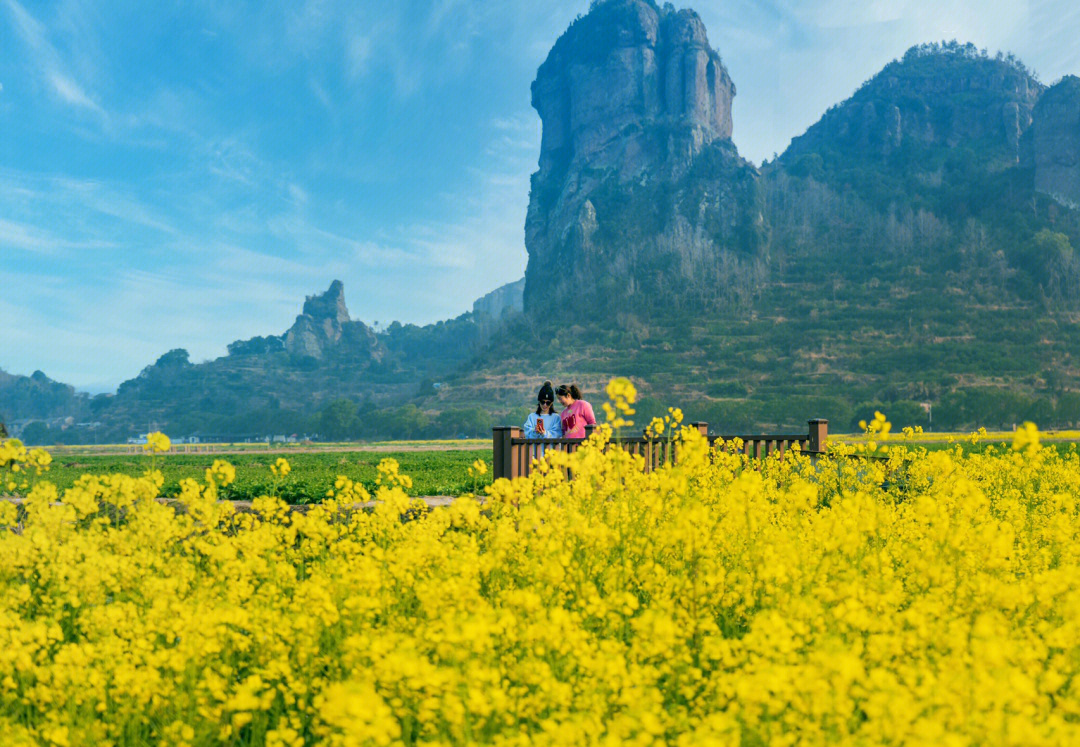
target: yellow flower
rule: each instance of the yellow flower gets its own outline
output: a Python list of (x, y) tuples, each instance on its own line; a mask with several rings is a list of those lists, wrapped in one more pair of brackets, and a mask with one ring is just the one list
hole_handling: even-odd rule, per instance
[(616, 429), (633, 425), (633, 421), (627, 418), (636, 412), (632, 406), (636, 400), (637, 394), (636, 389), (631, 381), (625, 378), (615, 378), (610, 381), (606, 388), (606, 392), (610, 402), (601, 403), (606, 418), (611, 427)]
[(207, 482), (219, 486), (226, 486), (232, 483), (235, 479), (236, 474), (235, 469), (231, 464), (224, 460), (219, 459), (215, 459), (212, 464), (211, 468), (207, 469), (205, 473), (205, 478)]
[(271, 467), (272, 474), (276, 477), (285, 477), (291, 472), (291, 467), (287, 459), (279, 456)]
[(164, 433), (158, 432), (154, 432), (147, 435), (147, 443), (143, 445), (143, 449), (148, 452), (155, 453), (160, 453), (168, 451), (171, 447), (171, 441)]
[[(810, 458), (793, 445), (781, 459), (751, 460), (739, 439), (711, 445), (673, 409), (650, 423), (650, 432), (669, 436), (671, 459), (647, 466), (604, 426), (573, 452), (550, 452), (526, 478), (496, 480), (481, 498), (470, 495), (426, 512), (406, 494), (409, 479), (393, 459), (380, 463), (375, 501), (351, 478), (339, 475), (326, 501), (296, 511), (274, 496), (261, 496), (247, 513), (217, 500), (219, 487), (235, 480), (235, 469), (217, 459), (203, 480), (182, 479), (175, 505), (157, 502), (162, 476), (83, 475), (65, 490), (39, 479), (21, 507), (0, 502), (0, 731), (6, 744), (98, 744), (148, 741), (179, 745), (230, 741), (290, 745), (491, 744), (495, 745), (632, 744), (1068, 744), (1077, 741), (1080, 709), (1080, 550), (1080, 453), (1070, 449), (1038, 449), (1039, 431), (1028, 423), (1015, 436), (1016, 450), (892, 446), (886, 459), (852, 459), (853, 446)], [(25, 447), (0, 443), (0, 478), (35, 470)], [(888, 420), (877, 412), (860, 445), (886, 438)], [(321, 479), (297, 466), (299, 486)], [(474, 475), (489, 468), (482, 458), (466, 468)], [(628, 406), (628, 390), (611, 389)]]
[(614, 378), (608, 384), (606, 388), (606, 393), (610, 401), (617, 401), (622, 400), (630, 404), (635, 403), (637, 394), (636, 389), (632, 382), (628, 379), (624, 378)]
[(6, 501), (0, 501), (0, 527), (4, 527), (11, 526), (17, 523), (17, 509), (14, 504)]
[(664, 418), (654, 417), (646, 429), (646, 434), (650, 436), (657, 437), (661, 436), (665, 432), (666, 423)]
[(1023, 451), (1030, 455), (1038, 451), (1041, 447), (1040, 440), (1040, 435), (1037, 426), (1031, 422), (1024, 422), (1022, 426), (1017, 429), (1014, 435), (1012, 446), (1013, 451)]

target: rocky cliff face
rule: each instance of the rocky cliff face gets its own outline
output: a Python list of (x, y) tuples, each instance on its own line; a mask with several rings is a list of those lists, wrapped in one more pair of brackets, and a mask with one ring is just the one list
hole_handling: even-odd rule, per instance
[(557, 41), (532, 85), (532, 101), (544, 124), (538, 171), (534, 174), (525, 234), (529, 258), (524, 296), (525, 311), (547, 313), (565, 306), (631, 304), (644, 293), (654, 297), (665, 290), (652, 281), (663, 268), (665, 282), (713, 285), (754, 253), (761, 218), (756, 201), (756, 169), (739, 157), (732, 141), (731, 104), (736, 90), (696, 13), (642, 0), (609, 0), (595, 4), (589, 14), (577, 20)]
[(1032, 129), (1032, 154), (1036, 190), (1048, 195), (1063, 204), (1073, 208), (1080, 208), (1080, 77), (1067, 76), (1044, 93), (1035, 108)]
[(915, 151), (929, 147), (955, 148), (960, 147), (976, 148), (989, 159), (1003, 166), (1019, 164), (1021, 137), (1032, 121), (1032, 110), (1043, 88), (1020, 63), (1007, 58), (986, 56), (969, 44), (924, 45), (910, 49), (901, 60), (892, 62), (859, 89), (851, 98), (831, 109), (803, 135), (794, 139), (784, 158), (789, 160), (802, 154), (828, 152), (841, 157), (883, 160), (904, 148)]
[[(1068, 167), (1053, 166), (1055, 157), (1068, 163), (1070, 144), (1060, 133), (1068, 120), (1067, 107), (1047, 107), (1045, 89), (1017, 59), (954, 43), (915, 46), (864, 84), (852, 97), (832, 108), (773, 163), (763, 168), (766, 209), (774, 265), (771, 280), (821, 288), (833, 278), (839, 283), (860, 281), (869, 272), (880, 273), (882, 282), (903, 283), (894, 271), (882, 269), (894, 263), (932, 275), (951, 275), (962, 292), (995, 304), (1004, 298), (1039, 299), (1042, 304), (1073, 303), (1080, 295), (1071, 289), (1074, 264), (1031, 251), (1049, 215), (1035, 195), (1032, 163), (1033, 141), (1038, 139), (1046, 191), (1053, 184), (1068, 189)], [(1070, 233), (1073, 219), (1062, 217), (1053, 230)], [(1038, 110), (1051, 110), (1040, 129)]]
[[(678, 172), (707, 142), (732, 136), (731, 103), (736, 90), (717, 53), (710, 48), (702, 21), (693, 11), (661, 9), (644, 0), (608, 0), (574, 23), (555, 44), (532, 86), (532, 101), (544, 124), (539, 177), (543, 179), (573, 167), (614, 168), (622, 178), (632, 178), (644, 172), (655, 173), (659, 165)], [(666, 133), (655, 132), (655, 125), (666, 125)]]
[(500, 319), (507, 315), (523, 311), (523, 295), (525, 283), (524, 279), (503, 285), (478, 299), (473, 304), (472, 311), (474, 315), (485, 315), (493, 319)]

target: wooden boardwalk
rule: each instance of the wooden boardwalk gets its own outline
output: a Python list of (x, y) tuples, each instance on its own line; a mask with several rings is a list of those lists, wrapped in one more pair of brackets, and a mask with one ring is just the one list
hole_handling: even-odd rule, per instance
[[(587, 438), (532, 439), (524, 438), (522, 429), (515, 426), (498, 426), (493, 429), (493, 479), (503, 478), (512, 479), (530, 474), (534, 462), (548, 451), (575, 452), (588, 438), (596, 426), (586, 426)], [(687, 425), (698, 430), (712, 445), (725, 444), (732, 450), (735, 443), (741, 443), (741, 450), (750, 457), (761, 460), (773, 454), (781, 458), (796, 445), (805, 454), (815, 456), (824, 452), (828, 436), (828, 419), (813, 419), (808, 421), (808, 432), (797, 434), (716, 434), (710, 434), (706, 422), (692, 422)], [(608, 448), (620, 448), (644, 458), (646, 472), (677, 459), (678, 444), (668, 439), (643, 436), (620, 438), (608, 444)]]

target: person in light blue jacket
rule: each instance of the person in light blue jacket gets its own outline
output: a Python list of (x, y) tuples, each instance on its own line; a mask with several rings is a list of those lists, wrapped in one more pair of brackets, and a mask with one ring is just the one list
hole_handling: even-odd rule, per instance
[(553, 439), (562, 438), (563, 433), (562, 422), (559, 414), (554, 411), (554, 391), (550, 381), (545, 381), (538, 393), (537, 399), (538, 403), (536, 411), (529, 415), (524, 425), (524, 434), (527, 439)]

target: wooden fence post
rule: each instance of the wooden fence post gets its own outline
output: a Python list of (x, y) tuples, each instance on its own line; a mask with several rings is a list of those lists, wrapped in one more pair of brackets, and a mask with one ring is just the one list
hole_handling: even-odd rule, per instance
[(688, 424), (697, 430), (703, 436), (708, 437), (708, 422), (695, 421)]
[(493, 479), (504, 477), (510, 480), (517, 476), (518, 469), (514, 457), (512, 439), (516, 437), (520, 437), (521, 429), (514, 426), (495, 426), (493, 430)]
[(809, 432), (808, 447), (807, 451), (811, 453), (821, 453), (825, 451), (827, 440), (827, 431), (828, 419), (813, 419), (809, 421)]

